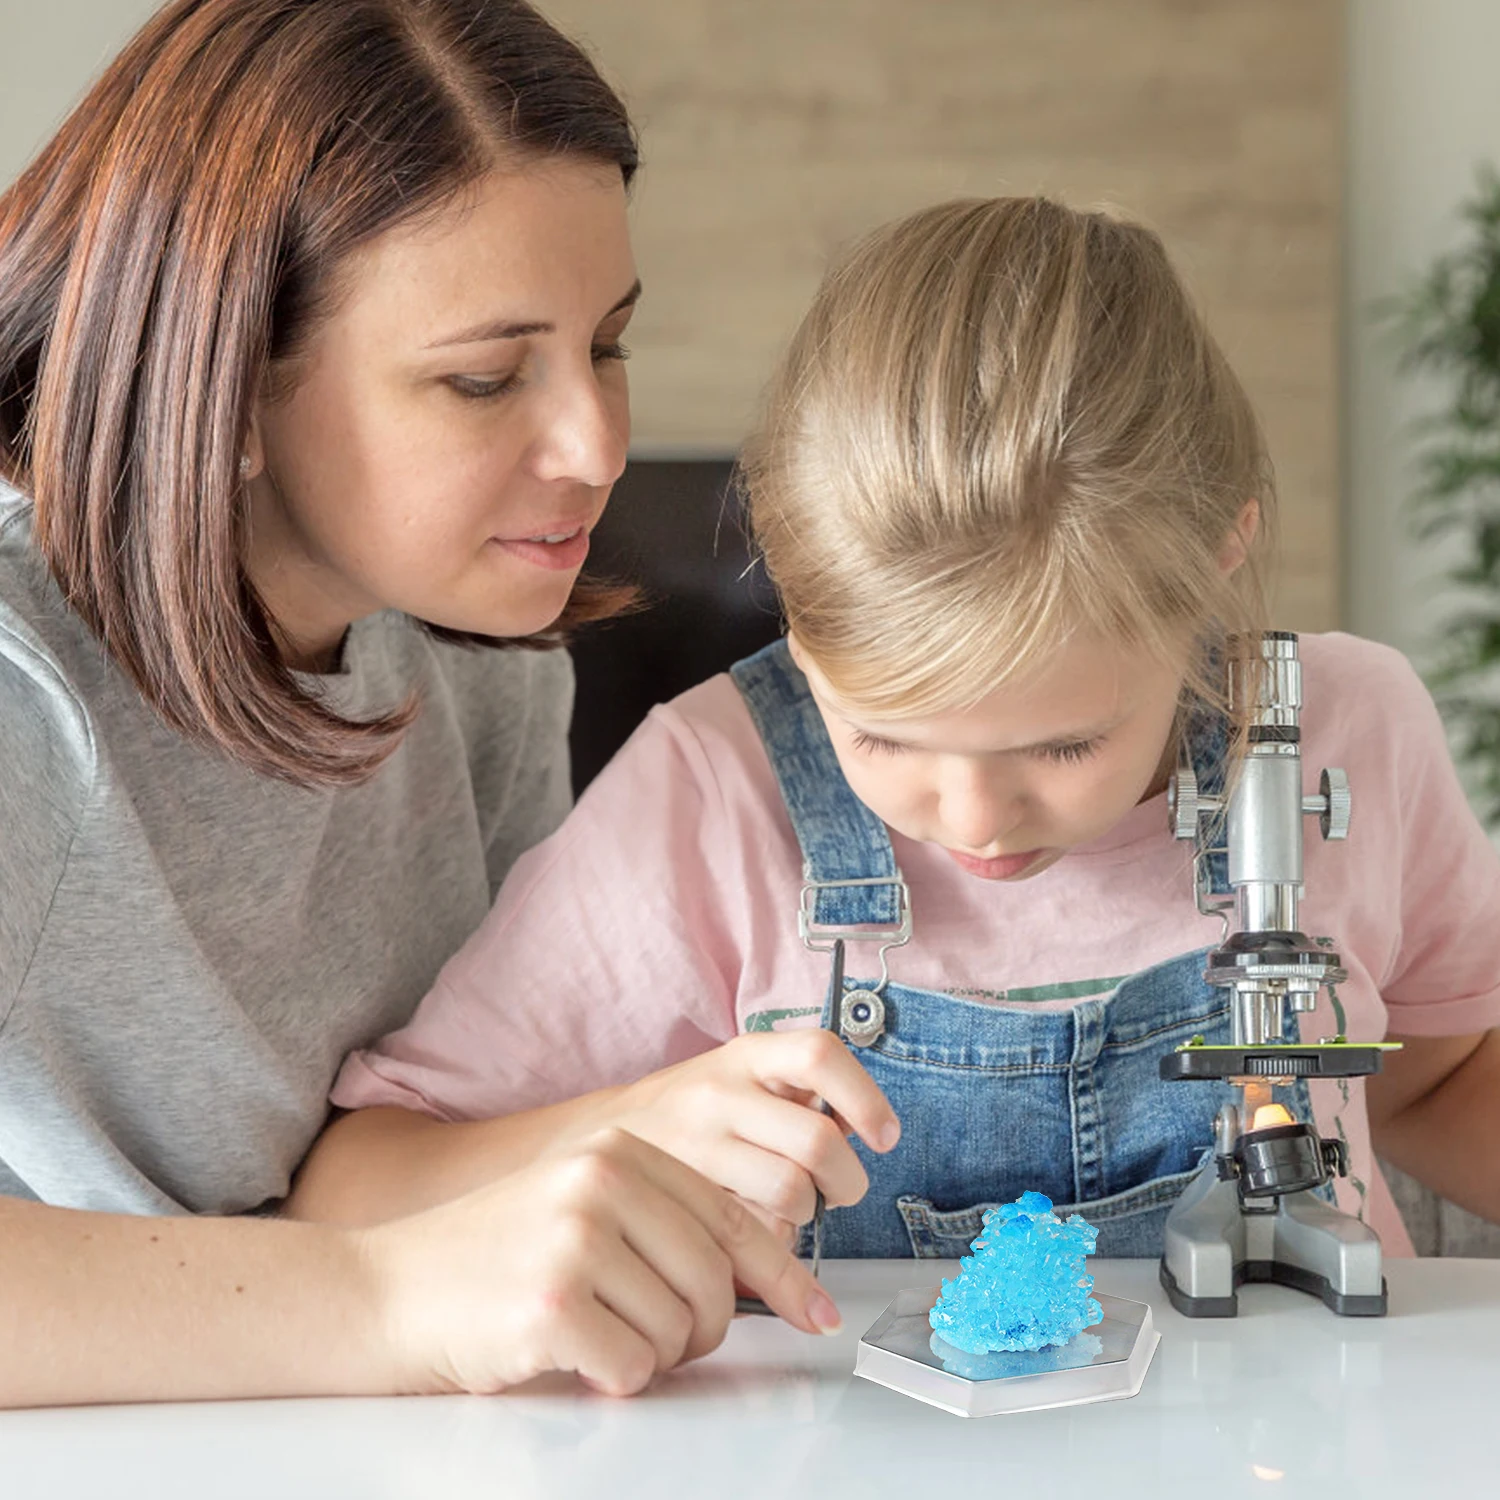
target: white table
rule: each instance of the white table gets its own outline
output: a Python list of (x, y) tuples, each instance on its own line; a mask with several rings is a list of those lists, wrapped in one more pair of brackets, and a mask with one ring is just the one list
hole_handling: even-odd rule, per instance
[(719, 1352), (629, 1401), (608, 1400), (552, 1380), (504, 1397), (282, 1402), (0, 1413), (0, 1495), (6, 1500), (302, 1500), (429, 1500), (672, 1497), (779, 1497), (1013, 1500), (1030, 1487), (1040, 1496), (1215, 1497), (1421, 1500), (1500, 1496), (1500, 1261), (1431, 1260), (1388, 1264), (1392, 1312), (1385, 1320), (1338, 1320), (1307, 1296), (1277, 1288), (1244, 1288), (1238, 1320), (1191, 1321), (1174, 1314), (1157, 1284), (1155, 1262), (1095, 1262), (1098, 1290), (1152, 1303), (1162, 1340), (1140, 1395), (1128, 1401), (971, 1421), (952, 1416), (851, 1376), (856, 1341), (900, 1287), (931, 1284), (955, 1268), (945, 1263), (831, 1262), (824, 1272), (847, 1320), (841, 1337), (813, 1340), (769, 1319), (740, 1320)]

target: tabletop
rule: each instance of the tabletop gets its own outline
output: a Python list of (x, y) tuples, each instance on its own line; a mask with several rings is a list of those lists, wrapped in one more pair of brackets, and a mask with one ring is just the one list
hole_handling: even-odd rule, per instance
[(807, 1494), (821, 1500), (876, 1496), (1071, 1496), (1368, 1499), (1500, 1494), (1500, 1260), (1389, 1261), (1390, 1314), (1384, 1319), (1338, 1319), (1306, 1295), (1269, 1285), (1243, 1288), (1238, 1319), (1193, 1321), (1174, 1313), (1158, 1285), (1155, 1261), (1093, 1261), (1097, 1290), (1151, 1304), (1162, 1339), (1140, 1393), (1131, 1400), (966, 1420), (852, 1376), (856, 1344), (899, 1289), (932, 1285), (957, 1267), (937, 1261), (827, 1262), (823, 1275), (845, 1314), (841, 1335), (812, 1339), (773, 1319), (740, 1319), (715, 1355), (661, 1379), (642, 1397), (614, 1401), (553, 1377), (504, 1396), (256, 1402), (0, 1413), (0, 1494), (8, 1500), (160, 1500), (319, 1497), (329, 1500), (435, 1500), (713, 1496), (715, 1500)]

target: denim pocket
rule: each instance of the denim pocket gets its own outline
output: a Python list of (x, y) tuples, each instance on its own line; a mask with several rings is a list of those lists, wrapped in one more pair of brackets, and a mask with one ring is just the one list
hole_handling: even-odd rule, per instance
[[(1056, 1205), (1056, 1212), (1063, 1217), (1079, 1213), (1099, 1230), (1097, 1256), (1124, 1258), (1156, 1257), (1161, 1254), (1166, 1217), (1186, 1186), (1198, 1174), (1196, 1168), (1160, 1177), (1123, 1192), (1088, 1202)], [(914, 1259), (956, 1259), (969, 1253), (972, 1242), (982, 1230), (984, 1213), (998, 1205), (988, 1202), (950, 1210), (937, 1209), (930, 1200), (908, 1195), (897, 1199), (897, 1207), (908, 1234)]]

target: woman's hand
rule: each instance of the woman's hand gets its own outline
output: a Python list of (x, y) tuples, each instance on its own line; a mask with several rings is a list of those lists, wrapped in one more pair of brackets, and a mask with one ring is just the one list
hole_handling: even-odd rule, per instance
[[(285, 1206), (287, 1216), (355, 1227), (416, 1214), (527, 1169), (613, 1126), (651, 1143), (737, 1195), (775, 1225), (795, 1225), (811, 1218), (817, 1190), (835, 1207), (857, 1202), (868, 1188), (866, 1173), (845, 1136), (856, 1133), (875, 1152), (890, 1150), (900, 1137), (899, 1122), (878, 1086), (841, 1041), (824, 1030), (745, 1035), (629, 1085), (614, 1086), (555, 1105), (496, 1118), (446, 1122), (407, 1109), (380, 1107), (355, 1111), (336, 1120), (314, 1145)], [(832, 1118), (811, 1106), (820, 1098), (829, 1102)]]
[[(842, 1042), (825, 1029), (745, 1035), (610, 1094), (604, 1109), (608, 1122), (660, 1147), (771, 1217), (794, 1225), (812, 1218), (817, 1190), (834, 1207), (857, 1203), (868, 1187), (867, 1175), (846, 1137), (855, 1134), (877, 1153), (892, 1149), (900, 1138), (900, 1122), (879, 1087)], [(810, 1107), (817, 1098), (828, 1101), (832, 1117)]]
[(833, 1332), (840, 1326), (836, 1308), (807, 1271), (741, 1203), (663, 1151), (621, 1130), (608, 1130), (451, 1203), (356, 1233), (381, 1287), (402, 1384), (411, 1389), (491, 1393), (551, 1370), (572, 1371), (603, 1393), (624, 1395), (641, 1390), (655, 1374), (717, 1347), (733, 1314), (736, 1281), (760, 1295), (784, 1320), (809, 1333)]

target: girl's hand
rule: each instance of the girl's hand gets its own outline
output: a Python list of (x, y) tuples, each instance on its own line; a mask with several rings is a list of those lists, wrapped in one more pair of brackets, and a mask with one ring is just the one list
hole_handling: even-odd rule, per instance
[[(895, 1147), (901, 1127), (887, 1099), (847, 1047), (827, 1030), (743, 1035), (712, 1051), (659, 1071), (610, 1095), (607, 1119), (670, 1153), (774, 1219), (797, 1225), (812, 1218), (817, 1189), (834, 1208), (858, 1202), (868, 1188), (868, 1178), (846, 1137), (852, 1132), (878, 1153)], [(810, 1107), (818, 1097), (829, 1102), (832, 1118)]]
[(551, 1370), (572, 1371), (603, 1393), (622, 1395), (640, 1391), (655, 1374), (717, 1347), (733, 1315), (736, 1280), (757, 1293), (785, 1320), (808, 1333), (837, 1331), (838, 1311), (811, 1276), (737, 1200), (664, 1152), (620, 1130), (608, 1130), (469, 1195), (417, 1215), (354, 1233), (375, 1272), (398, 1360), (397, 1383), (409, 1389), (491, 1393)]

